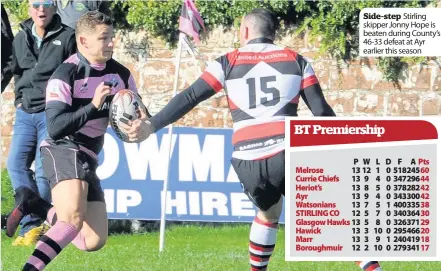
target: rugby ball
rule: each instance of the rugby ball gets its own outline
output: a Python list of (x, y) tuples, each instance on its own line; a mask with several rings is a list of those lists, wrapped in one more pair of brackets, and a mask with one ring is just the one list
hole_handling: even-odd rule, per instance
[(141, 117), (141, 110), (143, 110), (149, 118), (150, 116), (146, 108), (138, 94), (128, 89), (122, 89), (116, 93), (112, 99), (110, 106), (109, 115), (110, 125), (116, 134), (121, 140), (125, 142), (129, 142), (128, 137), (120, 128), (122, 123), (121, 119), (131, 120), (135, 120)]

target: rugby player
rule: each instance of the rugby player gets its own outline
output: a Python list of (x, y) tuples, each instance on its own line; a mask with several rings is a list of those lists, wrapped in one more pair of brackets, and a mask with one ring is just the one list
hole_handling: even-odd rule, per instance
[[(46, 91), (46, 114), (49, 137), (41, 145), (43, 167), (51, 187), (53, 206), (44, 201), (29, 189), (22, 187), (18, 193), (19, 203), (8, 219), (7, 228), (8, 232), (14, 232), (22, 216), (31, 213), (37, 213), (48, 221), (52, 226), (37, 244), (34, 251), (22, 270), (42, 270), (71, 242), (82, 251), (95, 251), (101, 249), (106, 243), (108, 232), (108, 225), (106, 207), (104, 196), (96, 171), (98, 164), (98, 155), (103, 146), (105, 133), (109, 123), (109, 106), (114, 95), (118, 90), (129, 89), (137, 93), (137, 87), (130, 71), (112, 58), (114, 42), (114, 31), (110, 17), (98, 11), (90, 11), (81, 16), (77, 23), (76, 36), (78, 51), (57, 68), (48, 83)], [(142, 120), (147, 118), (146, 112), (142, 112)], [(141, 136), (140, 141), (146, 138)]]
[[(234, 132), (232, 142), (234, 146), (231, 163), (237, 174), (244, 192), (259, 210), (252, 224), (249, 239), (249, 250), (251, 270), (266, 270), (276, 243), (278, 223), (283, 205), (282, 197), (285, 193), (285, 127), (284, 120), (286, 116), (297, 116), (298, 105), (301, 97), (314, 116), (337, 116), (324, 98), (321, 87), (310, 62), (304, 57), (291, 49), (278, 46), (274, 44), (277, 27), (277, 20), (273, 14), (263, 9), (255, 9), (242, 18), (240, 30), (241, 48), (218, 57), (190, 87), (177, 95), (157, 114), (144, 122), (122, 126), (133, 141), (137, 141), (140, 134), (151, 134), (178, 120), (200, 103), (224, 89), (227, 95), (233, 122)], [(359, 266), (368, 271), (381, 271), (378, 262), (356, 262)]]

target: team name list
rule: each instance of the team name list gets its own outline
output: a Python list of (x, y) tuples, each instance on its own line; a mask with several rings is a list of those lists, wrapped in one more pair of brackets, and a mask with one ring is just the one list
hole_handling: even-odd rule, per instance
[[(338, 207), (336, 202), (330, 201), (316, 201), (309, 198), (311, 192), (325, 192), (324, 188), (325, 184), (341, 182), (339, 176), (334, 174), (327, 174), (323, 168), (295, 167), (295, 186), (296, 190), (295, 199), (295, 204), (296, 208), (295, 215), (296, 216), (295, 225), (296, 242), (295, 251), (315, 251), (319, 253), (323, 251), (341, 251), (344, 247), (340, 244), (328, 244), (322, 236), (322, 226), (340, 226), (338, 225), (350, 226), (350, 221), (341, 217)], [(314, 239), (317, 239), (315, 243)]]

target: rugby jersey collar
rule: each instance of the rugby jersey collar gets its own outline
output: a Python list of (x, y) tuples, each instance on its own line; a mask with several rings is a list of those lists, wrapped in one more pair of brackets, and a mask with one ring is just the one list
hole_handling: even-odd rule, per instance
[(106, 68), (106, 64), (92, 64), (79, 52), (77, 52), (78, 57), (80, 61), (88, 66), (89, 66), (94, 69), (99, 70), (104, 70)]
[(253, 39), (248, 42), (247, 44), (255, 44), (259, 43), (274, 44), (274, 41), (268, 38), (261, 37), (259, 38)]

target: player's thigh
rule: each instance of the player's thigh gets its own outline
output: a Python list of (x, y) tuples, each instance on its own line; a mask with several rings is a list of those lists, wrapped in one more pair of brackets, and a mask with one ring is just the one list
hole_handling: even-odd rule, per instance
[(96, 174), (96, 164), (91, 164), (92, 167), (91, 170), (87, 176), (87, 181), (89, 185), (88, 194), (87, 200), (88, 200), (87, 208), (87, 212), (85, 220), (83, 224), (82, 233), (85, 238), (86, 247), (90, 251), (94, 251), (99, 249), (104, 246), (107, 240), (108, 232), (108, 223), (106, 206), (105, 202), (104, 193), (100, 184), (100, 180)]
[(86, 180), (86, 175), (82, 166), (82, 160), (77, 151), (71, 149), (58, 146), (46, 146), (41, 148), (41, 156), (44, 173), (50, 184), (53, 204), (57, 211), (57, 220), (71, 223), (80, 228), (85, 217), (87, 209), (87, 201), (89, 186)]
[(235, 170), (241, 184), (244, 192), (257, 208), (263, 211), (266, 211), (279, 202), (281, 195), (280, 188), (273, 184), (268, 173), (267, 159), (252, 161), (254, 160), (242, 160), (234, 158), (231, 161), (232, 165)]
[(266, 167), (267, 167), (269, 182), (275, 187), (276, 187), (283, 196), (285, 195), (285, 151), (283, 151), (267, 159)]
[(87, 211), (87, 196), (88, 184), (84, 180), (76, 179), (70, 179), (68, 180), (63, 180), (59, 182), (53, 187), (51, 192), (52, 200), (54, 206), (56, 210), (57, 216), (57, 221), (66, 222), (72, 224), (78, 228), (81, 228)]
[[(285, 194), (285, 152), (283, 151), (265, 160), (266, 161), (265, 168), (268, 175), (268, 179), (272, 186), (278, 189), (279, 193), (284, 196)], [(282, 211), (283, 207), (283, 199), (284, 198), (280, 197), (278, 202), (274, 203), (269, 209), (260, 211), (257, 216), (263, 221), (274, 222), (278, 221)]]

